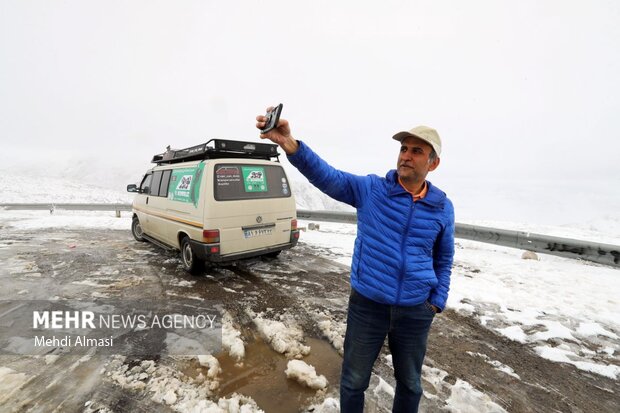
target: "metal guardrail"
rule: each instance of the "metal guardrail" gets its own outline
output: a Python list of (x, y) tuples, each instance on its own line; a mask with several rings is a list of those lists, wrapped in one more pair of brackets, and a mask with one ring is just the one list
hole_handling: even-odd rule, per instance
[[(484, 227), (466, 224), (456, 223), (455, 228), (455, 236), (458, 238), (471, 240), (520, 249), (576, 259), (581, 259), (620, 268), (620, 246), (539, 234), (519, 231)], [(356, 212), (344, 212), (297, 210), (297, 219), (312, 219), (320, 221), (351, 223), (357, 223)]]
[[(526, 232), (485, 227), (456, 223), (455, 234), (457, 238), (465, 239), (521, 249), (575, 259), (581, 259), (620, 268), (620, 246)], [(84, 204), (70, 203), (8, 204), (0, 204), (0, 208), (16, 210), (51, 210), (56, 209), (73, 210), (116, 211), (118, 217), (121, 211), (131, 211), (131, 204)], [(357, 214), (353, 212), (319, 211), (303, 210), (297, 209), (297, 219), (332, 222), (349, 223), (353, 224), (357, 222)]]
[(94, 203), (0, 203), (0, 208), (11, 210), (53, 210), (57, 209), (68, 210), (79, 210), (102, 211), (132, 211), (132, 204)]
[(459, 238), (472, 240), (548, 254), (575, 259), (581, 259), (620, 268), (620, 246), (546, 235), (519, 231), (482, 227), (456, 223), (455, 236)]

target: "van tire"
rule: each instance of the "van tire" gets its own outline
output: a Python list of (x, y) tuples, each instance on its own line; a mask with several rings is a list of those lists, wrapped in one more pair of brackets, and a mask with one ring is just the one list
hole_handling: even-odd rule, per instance
[(145, 242), (146, 240), (143, 236), (143, 232), (138, 218), (137, 217), (133, 217), (131, 228), (131, 230), (132, 234), (135, 239), (136, 240), (140, 242)]
[(193, 275), (200, 275), (204, 269), (204, 262), (196, 255), (192, 249), (189, 237), (184, 237), (181, 242), (181, 259), (183, 267), (186, 271)]

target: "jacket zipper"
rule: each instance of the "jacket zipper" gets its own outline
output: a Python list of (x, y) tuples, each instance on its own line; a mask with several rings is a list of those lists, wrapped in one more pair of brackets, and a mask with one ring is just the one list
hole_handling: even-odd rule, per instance
[(408, 216), (407, 221), (401, 242), (401, 258), (402, 256), (401, 265), (401, 270), (399, 275), (398, 286), (396, 301), (396, 305), (400, 305), (400, 296), (401, 298), (402, 285), (404, 281), (406, 266), (406, 241), (411, 221), (415, 207), (415, 202), (411, 198), (411, 205)]

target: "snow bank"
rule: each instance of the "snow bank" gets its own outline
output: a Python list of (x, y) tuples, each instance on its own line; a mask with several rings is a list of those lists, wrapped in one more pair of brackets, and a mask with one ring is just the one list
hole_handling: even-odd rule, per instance
[(233, 320), (229, 312), (224, 312), (222, 319), (222, 346), (237, 363), (240, 365), (245, 356), (245, 346), (240, 337), (242, 333), (234, 327)]
[(300, 360), (292, 360), (288, 362), (285, 372), (287, 378), (295, 380), (301, 384), (310, 388), (318, 390), (326, 388), (328, 383), (326, 378), (322, 375), (318, 376), (314, 367)]
[(259, 332), (272, 349), (279, 353), (284, 354), (288, 358), (294, 358), (299, 359), (310, 353), (310, 347), (302, 343), (304, 337), (302, 329), (290, 317), (280, 316), (287, 322), (265, 319), (261, 314), (257, 315), (252, 311), (248, 309), (247, 313), (251, 317)]
[(340, 355), (344, 355), (344, 340), (346, 329), (346, 324), (343, 322), (338, 322), (334, 320), (332, 315), (327, 311), (318, 312), (318, 311), (313, 313), (313, 317), (322, 333), (337, 351)]

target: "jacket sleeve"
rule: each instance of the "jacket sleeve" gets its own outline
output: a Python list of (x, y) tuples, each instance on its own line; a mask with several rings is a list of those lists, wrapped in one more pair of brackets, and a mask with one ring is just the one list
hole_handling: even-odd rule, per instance
[(369, 193), (371, 185), (371, 178), (368, 176), (359, 176), (338, 170), (330, 165), (322, 159), (305, 144), (299, 140), (299, 148), (293, 155), (287, 156), (288, 160), (316, 187), (329, 196), (339, 201), (350, 205), (356, 208), (360, 208)]
[(446, 225), (439, 234), (435, 242), (433, 252), (433, 266), (438, 282), (437, 286), (432, 290), (429, 299), (430, 304), (434, 305), (439, 308), (439, 312), (443, 311), (446, 305), (450, 283), (450, 279), (454, 253), (454, 232), (455, 226), (454, 211), (452, 203), (446, 199), (447, 204), (444, 212), (446, 221)]

